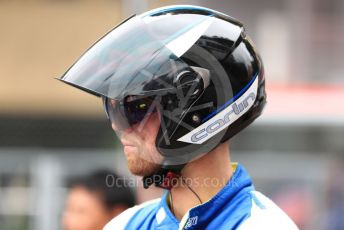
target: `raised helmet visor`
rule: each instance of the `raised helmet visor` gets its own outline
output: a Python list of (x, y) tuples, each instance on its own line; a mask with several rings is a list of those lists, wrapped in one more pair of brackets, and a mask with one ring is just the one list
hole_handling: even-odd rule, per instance
[[(154, 17), (147, 17), (133, 16), (115, 28), (98, 41), (88, 50), (77, 61), (59, 80), (99, 96), (103, 96), (114, 99), (121, 99), (128, 95), (150, 95), (163, 94), (173, 89), (173, 80), (177, 74), (190, 66), (179, 57), (188, 50), (210, 27), (214, 20), (219, 20), (210, 15), (203, 15), (187, 14), (182, 17), (174, 17), (174, 22), (172, 26), (166, 25), (169, 29), (156, 30), (155, 22), (162, 24), (163, 20), (158, 20), (154, 21)], [(237, 32), (232, 35), (234, 41), (240, 34), (240, 27), (235, 28)]]

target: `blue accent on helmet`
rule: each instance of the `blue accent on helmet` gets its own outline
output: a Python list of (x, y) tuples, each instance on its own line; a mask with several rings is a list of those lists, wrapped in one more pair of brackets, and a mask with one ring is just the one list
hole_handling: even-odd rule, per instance
[(208, 120), (214, 116), (225, 108), (233, 102), (239, 97), (249, 88), (256, 78), (257, 78), (258, 74), (251, 80), (251, 81), (232, 98), (219, 108), (218, 109), (214, 111), (206, 117), (202, 119), (202, 122), (204, 122)]

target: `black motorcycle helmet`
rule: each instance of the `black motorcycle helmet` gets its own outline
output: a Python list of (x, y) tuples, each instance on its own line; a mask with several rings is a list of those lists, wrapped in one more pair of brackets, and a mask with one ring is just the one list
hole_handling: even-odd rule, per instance
[(158, 112), (161, 124), (155, 141), (157, 149), (164, 159), (161, 163), (161, 170), (151, 176), (162, 175), (159, 181), (147, 182), (150, 177), (145, 178), (145, 188), (154, 183), (160, 186), (168, 172), (179, 173), (183, 166), (200, 155), (208, 152), (227, 140), (253, 122), (261, 113), (266, 101), (263, 64), (253, 44), (245, 32), (243, 25), (235, 19), (217, 11), (197, 6), (171, 6), (153, 10), (137, 16), (133, 16), (121, 23), (92, 46), (59, 80), (93, 94), (102, 98), (106, 112), (110, 121), (120, 128), (115, 132), (120, 136), (122, 131), (144, 121), (152, 113)]

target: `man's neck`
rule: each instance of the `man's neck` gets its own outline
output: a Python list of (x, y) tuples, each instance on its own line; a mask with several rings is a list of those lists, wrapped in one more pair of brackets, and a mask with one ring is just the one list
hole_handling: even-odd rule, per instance
[(222, 144), (212, 151), (197, 159), (187, 164), (181, 172), (182, 176), (179, 185), (173, 188), (170, 193), (171, 210), (179, 221), (188, 210), (200, 204), (200, 200), (203, 203), (209, 200), (223, 188), (232, 176), (232, 170), (230, 162), (229, 146), (228, 142)]

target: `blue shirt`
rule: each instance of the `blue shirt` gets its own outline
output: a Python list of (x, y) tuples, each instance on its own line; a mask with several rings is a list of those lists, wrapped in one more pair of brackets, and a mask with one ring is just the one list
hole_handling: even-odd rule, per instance
[(192, 208), (185, 214), (181, 221), (177, 220), (168, 207), (167, 198), (168, 193), (167, 190), (162, 198), (146, 202), (140, 205), (135, 206), (125, 211), (108, 223), (103, 230), (128, 229), (209, 229), (233, 229), (248, 230), (253, 229), (296, 230), (298, 229), (291, 219), (269, 199), (259, 192), (255, 190), (250, 177), (245, 169), (239, 164), (238, 164), (229, 182), (212, 198), (208, 201), (202, 204)]

